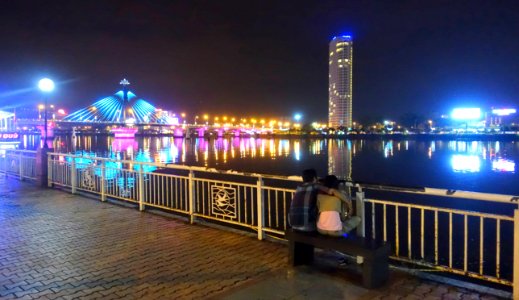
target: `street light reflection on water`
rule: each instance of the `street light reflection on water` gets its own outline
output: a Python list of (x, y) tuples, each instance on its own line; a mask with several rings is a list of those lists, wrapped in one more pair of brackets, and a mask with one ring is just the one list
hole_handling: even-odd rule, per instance
[[(311, 167), (317, 169), (319, 175), (334, 174), (340, 178), (363, 182), (382, 183), (392, 185), (450, 188), (487, 192), (519, 194), (514, 182), (519, 181), (519, 174), (516, 170), (516, 162), (519, 158), (519, 142), (491, 141), (395, 140), (365, 139), (312, 139), (231, 137), (204, 139), (200, 138), (187, 139), (168, 137), (138, 137), (134, 139), (115, 139), (111, 137), (79, 136), (73, 139), (69, 137), (56, 137), (53, 144), (56, 152), (75, 153), (124, 160), (188, 165), (243, 172), (250, 172), (277, 175), (298, 175), (303, 169)], [(40, 139), (28, 137), (22, 139), (23, 149), (34, 149), (31, 143)]]
[[(274, 159), (285, 158), (300, 161), (306, 156), (314, 156), (325, 155), (331, 152), (330, 147), (336, 147), (339, 151), (350, 152), (353, 157), (374, 147), (386, 160), (403, 153), (413, 150), (422, 152), (421, 148), (425, 147), (423, 152), (429, 159), (433, 159), (440, 152), (450, 152), (450, 162), (453, 172), (480, 172), (483, 162), (488, 162), (493, 172), (515, 172), (515, 157), (509, 157), (509, 151), (502, 151), (503, 142), (495, 141), (490, 142), (472, 141), (431, 141), (427, 142), (382, 140), (378, 146), (375, 141), (357, 140), (332, 140), (320, 139), (310, 140), (267, 138), (229, 138), (207, 139), (199, 138), (191, 140), (187, 139), (166, 137), (156, 138), (147, 137), (140, 139), (115, 139), (107, 136), (109, 146), (104, 149), (100, 142), (102, 138), (88, 137), (78, 138), (75, 147), (71, 146), (69, 141), (61, 142), (59, 137), (55, 142), (57, 149), (66, 152), (72, 152), (76, 149), (101, 154), (110, 153), (110, 157), (128, 160), (180, 164), (193, 164), (209, 167), (214, 167), (214, 163), (225, 164), (229, 161), (243, 159)], [(24, 136), (23, 141), (25, 148), (30, 148), (30, 144), (33, 139)], [(508, 147), (518, 144), (512, 142)]]

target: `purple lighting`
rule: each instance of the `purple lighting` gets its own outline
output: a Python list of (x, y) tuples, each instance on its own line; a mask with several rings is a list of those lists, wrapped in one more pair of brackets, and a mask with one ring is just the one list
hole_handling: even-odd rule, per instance
[(182, 128), (175, 128), (174, 132), (174, 136), (177, 137), (183, 137), (183, 132)]
[(205, 129), (206, 128), (202, 127), (198, 129), (198, 137), (203, 138), (205, 134)]
[(137, 129), (136, 128), (132, 128), (125, 127), (121, 128), (112, 128), (111, 131), (113, 133), (115, 138), (134, 138), (137, 131)]

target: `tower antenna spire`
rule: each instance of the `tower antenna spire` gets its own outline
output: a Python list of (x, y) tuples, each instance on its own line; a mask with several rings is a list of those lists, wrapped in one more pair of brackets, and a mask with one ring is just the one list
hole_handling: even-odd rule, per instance
[(120, 81), (120, 83), (123, 87), (123, 108), (123, 120), (126, 120), (126, 108), (128, 101), (128, 85), (130, 85), (130, 83), (126, 78), (122, 78), (124, 79)]

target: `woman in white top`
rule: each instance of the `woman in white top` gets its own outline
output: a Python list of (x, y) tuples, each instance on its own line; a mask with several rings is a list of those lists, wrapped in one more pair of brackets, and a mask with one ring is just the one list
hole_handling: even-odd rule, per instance
[[(325, 235), (338, 236), (342, 236), (348, 233), (353, 229), (358, 226), (361, 220), (360, 217), (355, 216), (351, 216), (352, 212), (352, 201), (343, 193), (335, 193), (331, 195), (323, 193), (319, 193), (317, 197), (317, 205), (319, 212), (317, 227), (318, 232)], [(328, 175), (324, 179), (323, 185), (331, 189), (338, 190), (339, 182), (336, 176), (332, 175)], [(344, 203), (346, 216), (343, 220), (340, 215), (344, 215), (342, 209)]]

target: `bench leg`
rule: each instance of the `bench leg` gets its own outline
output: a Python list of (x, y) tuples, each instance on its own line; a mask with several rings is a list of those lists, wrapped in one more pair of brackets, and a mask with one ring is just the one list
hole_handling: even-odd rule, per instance
[(303, 243), (295, 242), (292, 240), (290, 240), (289, 245), (289, 265), (294, 266), (308, 264), (312, 263), (314, 258), (314, 245), (308, 245)]
[(369, 259), (364, 259), (363, 268), (363, 286), (367, 288), (376, 288), (382, 286), (387, 280), (389, 275), (389, 271), (388, 258), (386, 257), (378, 257), (378, 258), (367, 260)]

